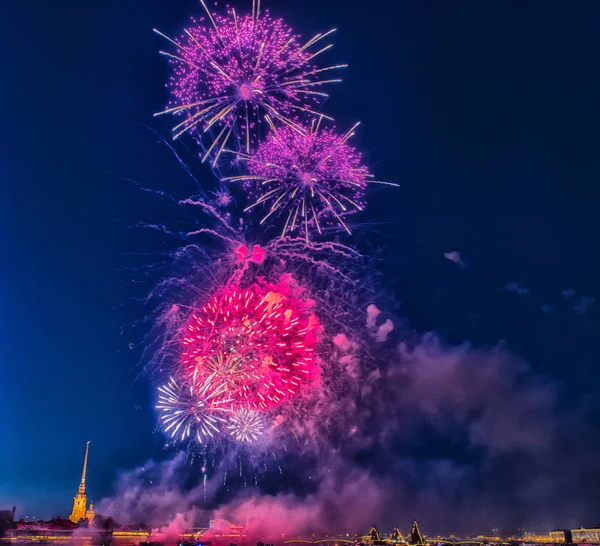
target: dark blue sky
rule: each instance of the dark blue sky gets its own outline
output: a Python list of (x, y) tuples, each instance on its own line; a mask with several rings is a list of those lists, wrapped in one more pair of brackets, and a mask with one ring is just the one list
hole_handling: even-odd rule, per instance
[[(302, 2), (268, 2), (275, 14), (286, 16), (305, 35), (338, 26), (334, 58), (351, 64), (328, 107), (343, 126), (362, 119), (359, 142), (378, 177), (402, 183), (399, 191), (374, 194), (366, 220), (377, 223), (391, 264), (386, 274), (404, 315), (418, 331), (435, 330), (452, 342), (470, 341), (487, 347), (502, 339), (537, 370), (561, 386), (565, 402), (590, 397), (592, 411), (599, 411), (598, 309), (593, 305), (582, 315), (559, 292), (571, 288), (577, 295), (600, 299), (599, 201), (600, 53), (600, 3), (593, 1), (465, 2), (373, 0), (356, 7), (344, 0), (309, 0)], [(151, 116), (164, 105), (165, 64), (156, 51), (165, 45), (150, 31), (154, 26), (174, 35), (199, 8), (195, 1), (109, 0), (100, 3), (5, 0), (0, 8), (0, 184), (0, 369), (0, 504), (26, 506), (38, 515), (67, 514), (77, 485), (85, 441), (91, 440), (89, 488), (92, 499), (108, 493), (117, 468), (128, 468), (159, 452), (160, 440), (153, 433), (153, 415), (146, 383), (135, 382), (138, 353), (127, 346), (138, 341), (129, 326), (137, 318), (127, 302), (138, 294), (131, 284), (123, 256), (130, 232), (125, 228), (149, 213), (139, 209), (123, 174), (131, 169), (153, 170), (155, 144), (145, 136), (147, 124), (166, 134), (169, 126)], [(442, 257), (446, 251), (459, 250), (468, 266), (463, 271)], [(531, 289), (524, 298), (501, 289), (512, 281)], [(542, 313), (545, 304), (552, 306), (554, 313)]]

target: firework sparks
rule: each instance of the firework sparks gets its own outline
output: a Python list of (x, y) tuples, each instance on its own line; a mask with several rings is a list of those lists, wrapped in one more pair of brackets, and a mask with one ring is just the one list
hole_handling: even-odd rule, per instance
[(300, 133), (289, 127), (277, 129), (273, 126), (270, 134), (253, 155), (240, 154), (239, 157), (247, 162), (248, 174), (225, 178), (224, 181), (242, 181), (254, 201), (244, 211), (260, 207), (266, 212), (260, 222), (262, 224), (271, 217), (281, 217), (283, 225), (281, 237), (297, 232), (303, 234), (308, 242), (310, 230), (320, 233), (327, 227), (334, 226), (341, 227), (350, 233), (350, 229), (344, 218), (348, 215), (363, 210), (367, 183), (387, 183), (374, 181), (366, 166), (361, 163), (361, 155), (347, 142), (357, 125), (341, 136), (331, 129), (320, 129), (320, 120), (312, 125), (309, 131)]
[(312, 372), (314, 364), (313, 349), (316, 340), (313, 331), (319, 321), (313, 316), (305, 316), (302, 302), (256, 285), (244, 290), (232, 288), (216, 294), (198, 313), (193, 314), (186, 328), (183, 343), (182, 363), (191, 375), (201, 382), (210, 377), (224, 377), (223, 385), (232, 403), (255, 409), (265, 409), (295, 395)]
[(262, 435), (264, 428), (263, 420), (258, 411), (242, 408), (230, 416), (227, 427), (234, 440), (241, 442), (251, 443), (255, 441)]
[(331, 71), (347, 65), (338, 65), (319, 68), (314, 64), (315, 58), (332, 47), (332, 43), (314, 51), (313, 47), (335, 31), (318, 34), (304, 44), (281, 19), (273, 19), (268, 12), (260, 14), (260, 3), (253, 5), (252, 14), (238, 16), (232, 7), (223, 15), (211, 14), (202, 0), (207, 15), (185, 31), (184, 35), (174, 40), (155, 30), (175, 47), (174, 53), (162, 52), (174, 66), (168, 86), (173, 94), (167, 109), (157, 115), (171, 113), (184, 118), (173, 128), (174, 138), (193, 130), (206, 132), (214, 127), (216, 135), (203, 157), (203, 161), (212, 155), (214, 166), (227, 145), (250, 152), (257, 140), (257, 133), (266, 113), (286, 125), (302, 131), (297, 122), (300, 116), (313, 113), (327, 95), (320, 90), (323, 84), (342, 81), (328, 76)]
[[(258, 482), (257, 471), (273, 464), (282, 472), (274, 450), (285, 449), (288, 433), (299, 443), (314, 431), (303, 423), (308, 412), (317, 410), (323, 394), (333, 383), (325, 352), (316, 357), (317, 336), (333, 325), (347, 327), (355, 320), (354, 287), (360, 286), (361, 298), (367, 292), (365, 279), (356, 277), (356, 265), (362, 258), (355, 249), (316, 236), (342, 228), (350, 233), (350, 216), (364, 208), (367, 185), (375, 181), (350, 141), (356, 126), (341, 135), (318, 110), (328, 95), (323, 92), (340, 66), (321, 64), (331, 30), (304, 42), (281, 20), (260, 11), (260, 0), (252, 0), (252, 13), (238, 15), (232, 7), (213, 15), (202, 0), (206, 15), (194, 22), (175, 40), (157, 32), (170, 43), (167, 55), (172, 71), (167, 85), (171, 98), (163, 113), (177, 117), (172, 138), (190, 133), (202, 150), (202, 162), (210, 160), (214, 171), (223, 182), (240, 183), (250, 200), (245, 211), (261, 211), (260, 223), (276, 220), (281, 236), (271, 241), (258, 238), (237, 206), (238, 193), (224, 183), (208, 191), (170, 143), (166, 143), (186, 172), (186, 191), (149, 190), (160, 199), (193, 213), (193, 223), (151, 222), (140, 226), (156, 230), (182, 243), (159, 268), (168, 274), (149, 294), (147, 300), (160, 301), (152, 340), (146, 351), (161, 378), (172, 376), (159, 390), (158, 410), (163, 430), (172, 446), (189, 441), (190, 464), (201, 459), (205, 500), (208, 480), (220, 461), (237, 462), (236, 472), (223, 471), (223, 487)], [(223, 151), (235, 170), (221, 175)], [(193, 193), (188, 192), (190, 177), (194, 183)], [(325, 325), (311, 312), (314, 306)]]
[(197, 376), (203, 378), (214, 377), (216, 381), (224, 385), (227, 392), (234, 395), (237, 394), (242, 387), (243, 382), (248, 376), (242, 358), (237, 354), (231, 354), (220, 352), (219, 353), (196, 357), (197, 366), (193, 369)]
[(228, 410), (220, 406), (224, 402), (222, 398), (226, 388), (222, 385), (214, 385), (211, 377), (200, 386), (194, 382), (183, 382), (170, 378), (166, 385), (159, 387), (159, 399), (156, 407), (160, 412), (164, 431), (176, 440), (183, 441), (194, 437), (201, 443), (205, 437), (213, 437), (215, 433), (218, 433), (220, 424), (225, 422), (224, 415), (219, 415)]

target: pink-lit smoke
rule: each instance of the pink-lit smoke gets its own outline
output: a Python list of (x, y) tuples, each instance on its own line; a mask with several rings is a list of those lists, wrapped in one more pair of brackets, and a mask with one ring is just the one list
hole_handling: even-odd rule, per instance
[[(527, 364), (501, 346), (480, 350), (469, 345), (449, 346), (433, 334), (411, 339), (406, 332), (401, 336), (397, 321), (372, 305), (363, 313), (365, 330), (323, 333), (332, 341), (325, 362), (321, 386), (300, 410), (305, 413), (295, 422), (293, 432), (302, 439), (289, 445), (298, 456), (292, 468), (284, 468), (283, 482), (290, 484), (280, 492), (249, 488), (227, 498), (219, 497), (221, 475), (215, 475), (206, 489), (200, 484), (183, 488), (182, 475), (193, 473), (181, 455), (162, 463), (151, 463), (121, 476), (114, 496), (99, 503), (97, 511), (123, 520), (153, 519), (153, 523), (174, 525), (216, 517), (248, 525), (249, 532), (263, 539), (310, 533), (363, 532), (376, 520), (388, 531), (395, 525), (405, 526), (416, 515), (429, 533), (451, 528), (457, 532), (471, 530), (473, 526), (513, 524), (542, 527), (556, 517), (575, 524), (582, 505), (567, 493), (570, 486), (581, 491), (582, 483), (572, 483), (583, 467), (593, 469), (593, 454), (582, 454), (576, 441), (583, 412), (559, 410), (557, 387), (532, 374)], [(553, 500), (560, 494), (570, 502), (558, 505)], [(578, 464), (571, 463), (569, 455), (576, 452)], [(547, 519), (532, 518), (528, 514), (545, 514)], [(296, 464), (300, 460), (310, 460), (315, 464)], [(150, 487), (146, 474), (154, 476)]]

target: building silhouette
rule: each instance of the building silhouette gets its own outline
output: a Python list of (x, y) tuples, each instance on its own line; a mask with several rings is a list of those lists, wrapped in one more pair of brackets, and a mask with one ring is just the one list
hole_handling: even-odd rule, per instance
[(596, 543), (600, 542), (600, 525), (592, 528), (571, 529), (572, 541), (575, 543)]
[(16, 528), (14, 517), (15, 518), (16, 507), (13, 506), (12, 510), (0, 510), (0, 538), (2, 538), (8, 529)]

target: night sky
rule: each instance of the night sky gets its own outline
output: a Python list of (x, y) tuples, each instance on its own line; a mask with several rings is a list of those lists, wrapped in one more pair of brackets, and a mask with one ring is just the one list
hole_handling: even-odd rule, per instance
[[(358, 6), (343, 0), (267, 1), (273, 13), (287, 17), (304, 36), (338, 26), (333, 59), (351, 64), (327, 108), (343, 127), (362, 120), (358, 143), (379, 179), (400, 182), (401, 190), (373, 192), (365, 222), (370, 222), (388, 263), (384, 268), (385, 289), (400, 302), (399, 312), (416, 332), (435, 331), (450, 343), (470, 342), (488, 348), (503, 340), (508, 348), (528, 361), (533, 371), (556, 386), (562, 408), (584, 405), (590, 422), (600, 415), (599, 301), (581, 306), (582, 298), (600, 299), (599, 131), (600, 123), (600, 3), (593, 1), (403, 1), (373, 0)], [(173, 35), (201, 7), (191, 0), (107, 0), (95, 3), (4, 0), (0, 8), (0, 180), (2, 187), (0, 207), (0, 341), (0, 508), (17, 505), (19, 515), (68, 515), (78, 483), (85, 442), (91, 440), (88, 495), (97, 500), (109, 493), (118, 469), (131, 468), (161, 453), (162, 440), (155, 432), (150, 386), (139, 375), (140, 334), (131, 327), (143, 312), (130, 302), (141, 294), (132, 283), (125, 256), (133, 239), (129, 227), (152, 213), (139, 207), (126, 173), (159, 169), (150, 127), (167, 136), (170, 122), (152, 117), (165, 103), (166, 62), (157, 53), (165, 45), (152, 31), (153, 26)], [(598, 426), (589, 425), (580, 441), (587, 450), (599, 449)], [(462, 269), (443, 255), (458, 250), (467, 266)], [(526, 294), (503, 288), (512, 283), (529, 290)]]

